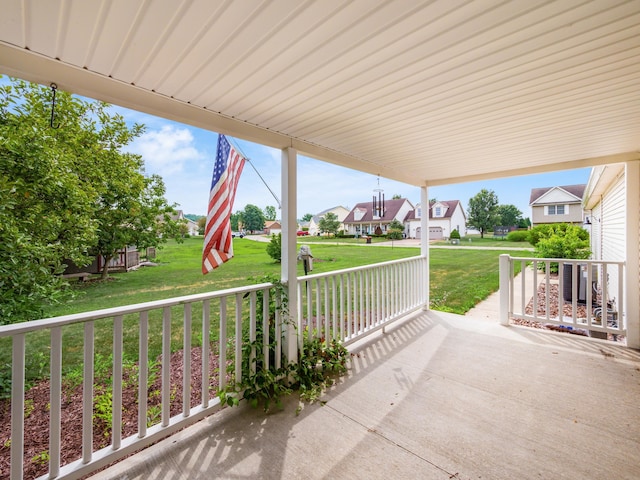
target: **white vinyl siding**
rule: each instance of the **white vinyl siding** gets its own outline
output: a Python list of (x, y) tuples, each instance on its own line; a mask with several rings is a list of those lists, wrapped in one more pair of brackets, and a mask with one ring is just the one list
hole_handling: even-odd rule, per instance
[[(621, 260), (625, 258), (626, 254), (626, 247), (625, 234), (626, 230), (625, 213), (625, 200), (624, 175), (620, 175), (604, 195), (600, 206), (601, 214), (599, 227), (601, 239), (600, 249), (603, 260)], [(608, 274), (608, 289), (610, 293), (610, 299), (616, 299), (619, 286), (618, 283), (618, 272), (610, 271)]]

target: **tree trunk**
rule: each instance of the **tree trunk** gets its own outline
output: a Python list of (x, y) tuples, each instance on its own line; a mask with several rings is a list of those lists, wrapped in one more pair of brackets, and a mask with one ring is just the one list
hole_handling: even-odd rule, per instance
[(102, 268), (101, 276), (101, 280), (108, 278), (108, 266), (110, 262), (113, 257), (113, 255), (109, 256), (104, 256), (104, 264)]

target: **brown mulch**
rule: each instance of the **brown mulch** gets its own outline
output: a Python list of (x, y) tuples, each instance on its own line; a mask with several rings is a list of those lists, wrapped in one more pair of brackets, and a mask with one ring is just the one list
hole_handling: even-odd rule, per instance
[[(567, 333), (588, 336), (587, 330), (578, 329), (571, 329), (553, 324), (545, 324), (547, 295), (546, 283), (543, 282), (538, 286), (536, 307), (538, 317), (540, 317), (538, 321), (515, 318), (511, 318), (511, 323), (534, 328), (552, 330)], [(549, 290), (549, 317), (557, 320), (560, 316), (560, 308), (562, 308), (562, 317), (573, 318), (573, 305), (560, 299), (559, 288), (559, 284), (551, 283)], [(578, 304), (576, 308), (576, 318), (586, 318), (587, 314), (586, 306)], [(528, 303), (525, 309), (525, 315), (534, 315), (534, 299), (532, 298)], [(608, 339), (612, 341), (623, 341), (624, 337), (620, 335), (615, 335), (609, 334)], [(599, 293), (595, 301), (601, 302)], [(562, 307), (559, 306), (561, 301)]]
[[(25, 395), (25, 404), (24, 479), (31, 479), (46, 474), (48, 470), (49, 430), (49, 380), (42, 380), (27, 391)], [(82, 457), (82, 384), (73, 386), (63, 386), (61, 414), (61, 465), (67, 464)], [(122, 439), (135, 434), (138, 430), (138, 404), (137, 367), (123, 373)], [(11, 405), (10, 399), (1, 399), (0, 404), (0, 478), (8, 478), (10, 470)], [(179, 351), (172, 354), (170, 359), (171, 371), (171, 404), (170, 409), (172, 417), (182, 412), (183, 352)], [(149, 375), (152, 380), (148, 388), (148, 412), (154, 414), (153, 418), (148, 418), (147, 425), (160, 423), (161, 389), (161, 355)], [(191, 351), (191, 407), (201, 404), (202, 360), (201, 347), (194, 347)], [(111, 426), (109, 421), (97, 417), (94, 401), (93, 443), (94, 451), (111, 444)], [(212, 344), (209, 360), (210, 378), (210, 399), (217, 392), (219, 367), (218, 361), (217, 344)], [(94, 388), (94, 399), (110, 387), (98, 383)]]

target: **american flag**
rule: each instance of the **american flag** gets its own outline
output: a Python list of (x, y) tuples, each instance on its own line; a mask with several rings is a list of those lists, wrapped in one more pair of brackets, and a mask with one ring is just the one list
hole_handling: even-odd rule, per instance
[(230, 219), (237, 186), (244, 164), (245, 158), (234, 149), (224, 135), (219, 135), (218, 141), (217, 152), (209, 198), (202, 263), (202, 273), (206, 274), (228, 260), (233, 256), (233, 249)]

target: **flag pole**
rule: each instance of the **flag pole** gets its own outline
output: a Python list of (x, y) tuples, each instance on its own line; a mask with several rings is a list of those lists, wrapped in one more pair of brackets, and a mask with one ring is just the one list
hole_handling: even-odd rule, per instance
[(235, 139), (232, 140), (232, 137), (226, 137), (231, 140), (235, 147), (252, 167), (263, 183), (272, 195), (276, 201), (279, 209), (282, 209), (281, 203), (276, 195), (269, 186), (257, 169), (251, 161), (249, 157), (245, 155)]

